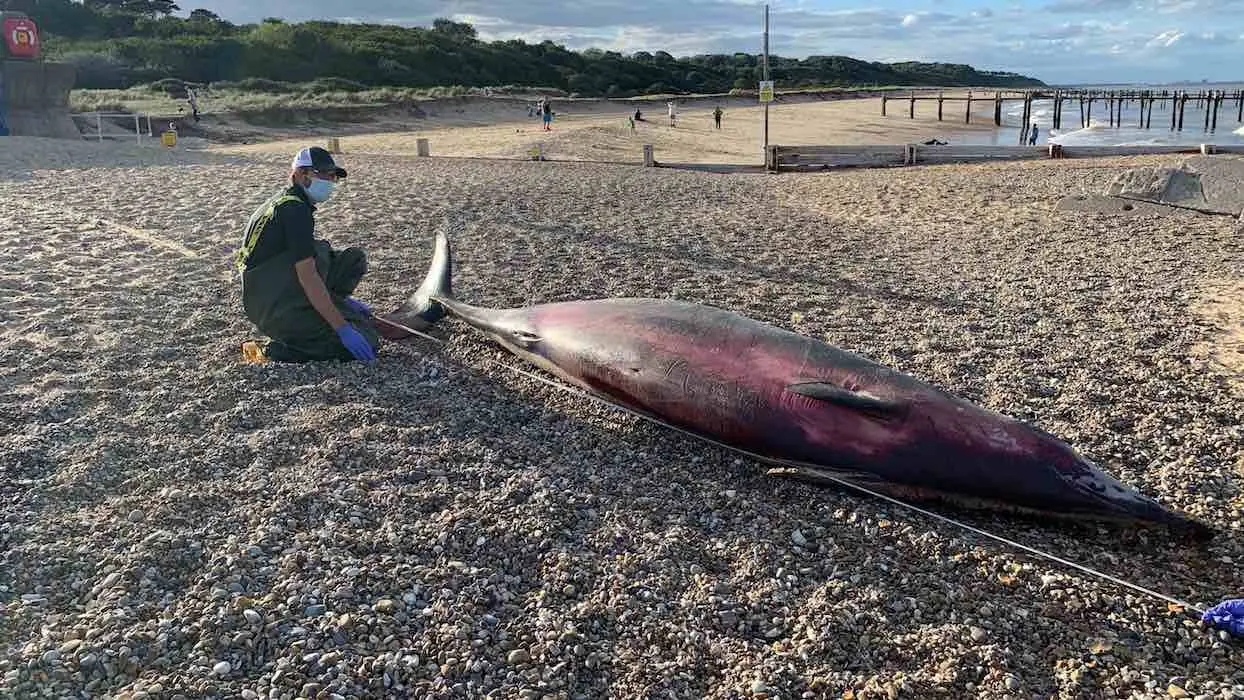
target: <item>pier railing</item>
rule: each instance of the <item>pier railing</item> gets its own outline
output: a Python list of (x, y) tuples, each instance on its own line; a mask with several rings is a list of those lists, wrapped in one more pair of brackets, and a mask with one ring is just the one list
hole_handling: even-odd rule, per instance
[[(965, 102), (964, 123), (971, 123), (973, 103), (993, 103), (993, 121), (996, 126), (1003, 125), (1003, 103), (1021, 101), (1023, 105), (1020, 127), (1019, 144), (1027, 143), (1034, 101), (1049, 100), (1053, 102), (1053, 128), (1062, 130), (1066, 106), (1073, 106), (1070, 118), (1074, 118), (1078, 106), (1080, 129), (1091, 125), (1094, 104), (1106, 108), (1108, 127), (1124, 127), (1124, 109), (1135, 104), (1139, 109), (1128, 120), (1139, 128), (1151, 128), (1155, 105), (1160, 113), (1169, 112), (1169, 130), (1183, 131), (1187, 105), (1203, 112), (1203, 129), (1210, 133), (1218, 128), (1219, 116), (1225, 105), (1228, 120), (1233, 105), (1236, 123), (1244, 123), (1244, 89), (1231, 91), (1205, 90), (1195, 92), (1163, 90), (1008, 90), (974, 95), (970, 89), (966, 96), (946, 96), (943, 91), (935, 95), (911, 93), (906, 97), (882, 96), (882, 116), (887, 116), (889, 102), (908, 102), (908, 117), (915, 119), (916, 103), (920, 101), (936, 101), (938, 121), (943, 121), (945, 102)], [(1159, 127), (1166, 124), (1167, 118), (1159, 119)]]

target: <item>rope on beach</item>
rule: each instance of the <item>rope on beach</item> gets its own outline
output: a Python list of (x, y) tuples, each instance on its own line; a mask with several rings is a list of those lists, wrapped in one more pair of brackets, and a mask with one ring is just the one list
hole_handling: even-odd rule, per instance
[[(903, 501), (821, 471), (817, 471), (817, 478), (826, 480), (934, 519), (1098, 578), (1200, 614), (1201, 621), (1237, 637), (1244, 637), (1244, 599), (1229, 599), (1207, 609), (1137, 584), (973, 526)], [(601, 396), (490, 358), (484, 358), (486, 362), (522, 376), (538, 381), (556, 389), (582, 397), (705, 442), (762, 462), (781, 464), (799, 470), (809, 466), (795, 462), (765, 457), (673, 425), (653, 416), (613, 402)], [(442, 346), (447, 345), (446, 341), (385, 319), (387, 323)]]

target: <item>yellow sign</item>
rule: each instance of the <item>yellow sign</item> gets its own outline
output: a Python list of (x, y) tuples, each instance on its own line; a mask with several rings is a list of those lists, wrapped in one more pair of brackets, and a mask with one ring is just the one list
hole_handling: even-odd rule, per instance
[(161, 142), (164, 147), (171, 148), (175, 147), (177, 139), (177, 132), (170, 130), (161, 133)]
[(774, 102), (774, 81), (761, 81), (759, 89), (759, 101), (763, 103)]

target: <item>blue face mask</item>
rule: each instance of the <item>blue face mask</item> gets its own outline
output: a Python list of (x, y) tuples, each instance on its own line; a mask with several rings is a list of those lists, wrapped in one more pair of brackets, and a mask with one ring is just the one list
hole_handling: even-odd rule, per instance
[(311, 200), (317, 203), (322, 203), (328, 200), (331, 196), (335, 188), (335, 183), (333, 182), (312, 177), (310, 184), (304, 188)]

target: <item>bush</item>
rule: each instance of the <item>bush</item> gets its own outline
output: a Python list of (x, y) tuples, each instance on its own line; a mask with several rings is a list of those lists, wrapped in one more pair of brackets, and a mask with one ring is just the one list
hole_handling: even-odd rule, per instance
[(81, 51), (63, 54), (58, 60), (75, 66), (77, 73), (75, 84), (77, 88), (98, 89), (118, 89), (126, 87), (131, 83), (132, 67), (109, 53), (97, 51)]

